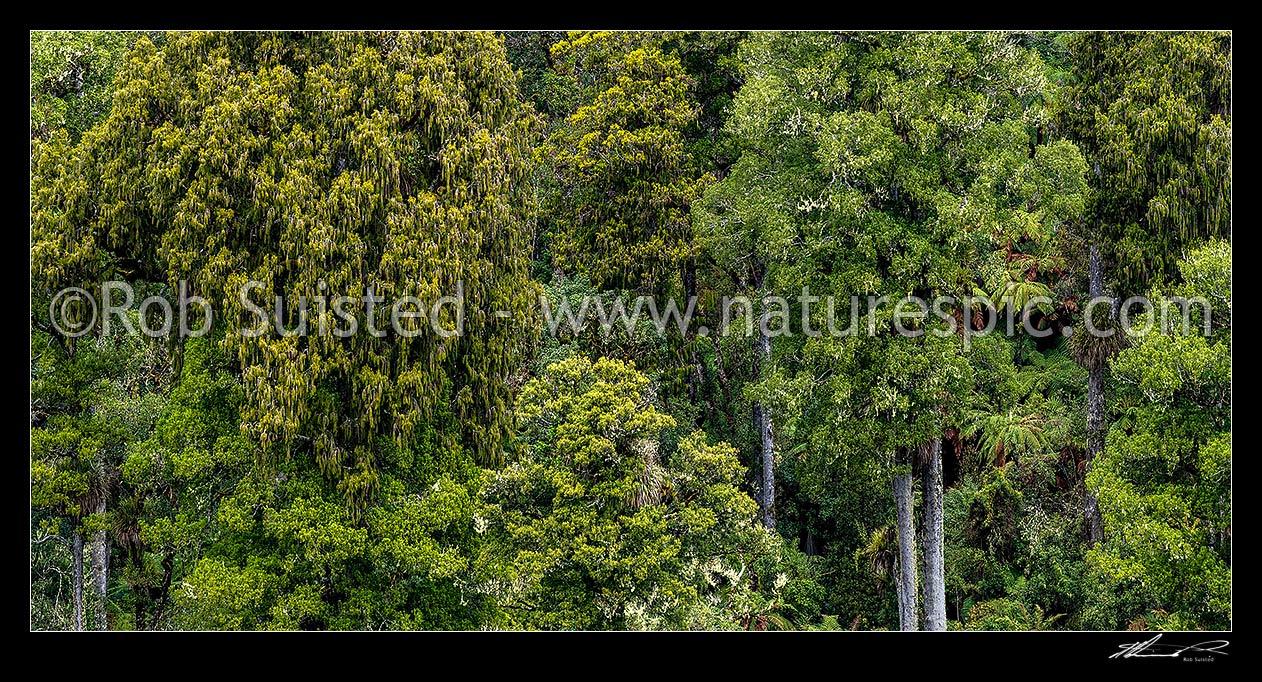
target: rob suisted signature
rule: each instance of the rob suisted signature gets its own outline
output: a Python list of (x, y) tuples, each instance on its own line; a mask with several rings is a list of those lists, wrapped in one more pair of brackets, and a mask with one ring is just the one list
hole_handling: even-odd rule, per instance
[[(1149, 640), (1119, 645), (1120, 650), (1110, 656), (1109, 659), (1124, 658), (1181, 658), (1186, 654), (1191, 655), (1200, 653), (1229, 655), (1222, 649), (1230, 643), (1226, 640), (1211, 640), (1189, 645), (1179, 645), (1158, 643), (1163, 635), (1159, 634)], [(1212, 660), (1212, 657), (1202, 660)]]

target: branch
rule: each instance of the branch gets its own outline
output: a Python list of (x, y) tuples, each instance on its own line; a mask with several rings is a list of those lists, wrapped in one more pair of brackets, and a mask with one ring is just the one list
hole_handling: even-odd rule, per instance
[(70, 351), (62, 334), (48, 325), (43, 324), (33, 315), (31, 315), (31, 323), (35, 328), (48, 334), (58, 345), (62, 350), (66, 357), (70, 357)]
[(36, 541), (32, 542), (31, 547), (37, 546), (49, 540), (54, 540), (60, 542), (63, 546), (70, 547), (70, 542), (61, 536), (50, 534)]

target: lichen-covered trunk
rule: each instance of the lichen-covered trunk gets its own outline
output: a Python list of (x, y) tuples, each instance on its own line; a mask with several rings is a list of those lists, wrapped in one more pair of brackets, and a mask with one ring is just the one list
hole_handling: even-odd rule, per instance
[[(108, 630), (107, 609), (107, 594), (110, 549), (107, 533), (104, 529), (94, 532), (91, 547), (92, 577), (92, 587), (95, 594), (94, 606), (95, 618), (95, 630)], [(95, 514), (104, 514), (106, 510), (103, 496), (96, 506)]]
[(917, 629), (916, 581), (916, 570), (914, 544), (915, 538), (913, 511), (913, 481), (910, 469), (906, 469), (893, 478), (893, 489), (897, 512), (898, 570), (896, 585), (900, 629), (905, 631)]
[(946, 610), (943, 543), (943, 487), (941, 453), (941, 439), (934, 439), (925, 449), (923, 468), (923, 534), (924, 590), (923, 594), (924, 608), (924, 629), (930, 631), (942, 631), (946, 629)]
[(72, 593), (74, 629), (82, 632), (84, 624), (84, 587), (83, 564), (83, 534), (77, 530), (73, 533), (72, 542)]
[[(1087, 445), (1085, 457), (1085, 472), (1090, 473), (1095, 456), (1103, 449), (1105, 408), (1104, 393), (1105, 363), (1099, 362), (1089, 367), (1089, 375), (1087, 405)], [(1094, 546), (1103, 539), (1103, 523), (1096, 495), (1088, 489), (1085, 493), (1084, 514), (1089, 546)], [(1102, 258), (1097, 244), (1092, 243), (1090, 247), (1088, 270), (1089, 288), (1089, 295), (1092, 299), (1103, 295), (1103, 267)]]

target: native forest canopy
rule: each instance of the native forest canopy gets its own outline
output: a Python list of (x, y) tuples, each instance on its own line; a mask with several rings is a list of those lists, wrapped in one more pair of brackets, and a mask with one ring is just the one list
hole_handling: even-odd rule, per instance
[[(1206, 32), (34, 32), (30, 36), (30, 628), (38, 630), (1222, 630), (1231, 626), (1231, 34)], [(655, 327), (647, 305), (629, 322), (635, 299), (694, 316), (690, 324)], [(409, 296), (434, 315), (400, 323), (388, 305)], [(933, 314), (901, 315), (895, 302), (938, 301)], [(95, 307), (63, 297), (72, 286), (97, 298)], [(322, 303), (336, 293), (352, 297), (341, 310)], [(163, 328), (163, 304), (177, 311), (173, 328)]]

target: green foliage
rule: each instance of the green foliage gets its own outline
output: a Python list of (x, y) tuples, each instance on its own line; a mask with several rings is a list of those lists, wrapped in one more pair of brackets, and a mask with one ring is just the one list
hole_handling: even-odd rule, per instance
[(739, 46), (746, 36), (746, 32), (714, 31), (691, 31), (666, 34), (663, 38), (662, 50), (677, 57), (693, 84), (693, 96), (700, 107), (695, 121), (685, 132), (686, 138), (691, 141), (690, 152), (695, 162), (712, 173), (723, 174), (740, 154), (736, 141), (724, 127), (735, 94), (741, 83), (741, 63), (738, 57)]
[[(769, 273), (788, 292), (806, 284), (818, 292), (883, 295), (894, 301), (908, 294), (971, 294), (976, 283), (962, 280), (971, 266), (998, 246), (1051, 232), (1082, 210), (1086, 166), (1071, 144), (1036, 144), (1034, 130), (1046, 114), (1029, 102), (1048, 86), (1036, 58), (998, 34), (764, 34), (743, 43), (748, 79), (735, 100), (730, 124), (746, 150), (726, 180), (709, 192), (696, 213), (704, 246), (720, 266), (753, 259), (776, 265)], [(807, 339), (801, 349), (803, 383), (834, 402), (824, 404), (865, 420), (857, 440), (830, 435), (820, 440), (880, 452), (924, 442), (943, 427), (942, 411), (969, 373), (959, 343), (926, 335), (917, 338), (881, 333)], [(876, 329), (890, 330), (893, 305), (885, 305), (873, 315)], [(772, 405), (790, 416), (776, 424), (782, 432), (793, 429), (793, 405)], [(828, 330), (824, 305), (816, 305), (812, 328)], [(837, 327), (846, 328), (850, 311), (839, 310)]]
[[(1049, 496), (1047, 482), (1039, 478), (1025, 479), (1016, 463), (1011, 462), (1004, 467), (987, 470), (980, 479), (970, 475), (945, 494), (947, 586), (949, 608), (954, 608), (967, 629), (1037, 629), (1036, 624), (1080, 627), (1089, 581), (1080, 531), (1080, 510), (1062, 491)], [(1001, 609), (1005, 615), (975, 610), (984, 603), (992, 604), (986, 609)], [(995, 622), (999, 617), (1016, 620)]]
[(693, 255), (689, 207), (710, 178), (693, 170), (684, 132), (696, 119), (697, 111), (690, 94), (691, 84), (677, 57), (665, 53), (650, 37), (626, 33), (598, 32), (572, 35), (550, 47), (559, 75), (570, 79), (582, 95), (581, 104), (536, 152), (540, 161), (551, 165), (556, 191), (550, 194), (543, 210), (553, 224), (553, 252), (560, 268), (587, 274), (597, 286), (604, 288), (645, 288), (655, 291), (673, 289), (683, 263)]
[(1230, 237), (1231, 157), (1231, 35), (1221, 32), (1091, 32), (1070, 35), (1068, 46), (1074, 74), (1060, 116), (1066, 133), (1079, 144), (1092, 163), (1094, 231), (1114, 266), (1109, 273), (1122, 299), (1142, 292), (1155, 280), (1177, 277), (1177, 263), (1189, 248), (1209, 238)]
[[(968, 416), (973, 387), (988, 391), (986, 360), (1012, 369), (1012, 356), (979, 358), (956, 338), (893, 334), (893, 302), (907, 296), (970, 295), (982, 287), (997, 288), (998, 303), (1020, 308), (1051, 289), (1038, 279), (1040, 267), (1052, 270), (1052, 237), (1085, 209), (1086, 164), (1072, 144), (1042, 140), (1053, 89), (1037, 56), (1003, 34), (818, 34), (772, 33), (751, 36), (741, 44), (745, 81), (733, 102), (728, 126), (744, 152), (723, 182), (709, 189), (694, 211), (699, 244), (721, 273), (739, 286), (762, 291), (841, 295), (844, 302), (831, 313), (837, 330), (851, 326), (844, 296), (888, 297), (872, 316), (869, 336), (866, 303), (850, 336), (832, 335), (826, 306), (817, 303), (807, 314), (819, 337), (774, 338), (776, 365), (745, 393), (770, 405), (780, 448), (800, 454), (780, 460), (780, 472), (803, 492), (793, 500), (802, 510), (782, 510), (802, 531), (853, 526), (841, 515), (861, 509), (883, 521), (893, 516), (887, 496), (892, 453), (942, 436), (949, 428), (975, 424), (965, 437), (986, 434), (989, 456), (1046, 449), (1044, 430), (1053, 424), (1026, 405), (1024, 414), (1006, 398), (997, 422), (985, 408), (985, 422)], [(867, 545), (866, 568), (885, 565), (871, 545), (872, 529), (828, 534), (847, 563)], [(839, 478), (866, 491), (844, 497), (818, 490)], [(888, 607), (880, 617), (896, 617)]]
[[(386, 457), (394, 466), (382, 467), (380, 500), (364, 514), (351, 514), (337, 489), (326, 485), (310, 455), (296, 456), (273, 470), (254, 470), (239, 481), (215, 512), (206, 548), (175, 594), (177, 626), (266, 629), (474, 629), (484, 624), (488, 607), (485, 598), (469, 589), (465, 582), (479, 575), (470, 569), (478, 549), (475, 495), (481, 474), (467, 455), (434, 452), (431, 437), (429, 447)], [(398, 469), (398, 460), (413, 460), (410, 469)]]
[(658, 435), (675, 421), (655, 408), (649, 380), (632, 365), (608, 359), (591, 362), (578, 356), (550, 365), (542, 376), (524, 385), (516, 409), (527, 451), (498, 474), (483, 493), (490, 510), (489, 529), (504, 566), (504, 575), (486, 588), (497, 594), (504, 626), (553, 629), (677, 629), (712, 623), (710, 611), (723, 609), (743, 588), (742, 576), (770, 540), (754, 520), (755, 504), (738, 486), (743, 471), (730, 445), (708, 443), (700, 431), (682, 439), (673, 453), (661, 453)]
[(564, 117), (576, 109), (577, 88), (574, 82), (557, 73), (552, 65), (551, 46), (565, 39), (567, 33), (560, 31), (509, 31), (503, 33), (507, 58), (518, 72), (519, 91), (522, 97), (533, 105), (535, 109), (549, 118)]
[(113, 78), (128, 50), (143, 34), (148, 40), (160, 42), (164, 37), (156, 33), (105, 31), (32, 31), (30, 35), (31, 138), (47, 138), (57, 131), (64, 130), (70, 139), (76, 141), (93, 125), (105, 117), (111, 106)]
[[(377, 492), (376, 454), (387, 442), (404, 451), (433, 415), (447, 382), (461, 429), (443, 435), (489, 464), (501, 459), (507, 431), (508, 377), (528, 323), (534, 289), (529, 282), (524, 184), (534, 120), (518, 102), (515, 79), (500, 42), (488, 34), (315, 34), (298, 39), (278, 34), (188, 34), (173, 34), (160, 49), (142, 37), (121, 67), (111, 115), (70, 149), (62, 142), (36, 145), (33, 256), (40, 293), (129, 262), (158, 277), (185, 279), (214, 305), (222, 320), (234, 320), (223, 345), (240, 363), (246, 396), (241, 415), (244, 430), (269, 456), (289, 454), (297, 443), (311, 443), (322, 471), (339, 482), (351, 503), (361, 506)], [(366, 286), (390, 302), (413, 295), (429, 306), (444, 296), (464, 295), (464, 334), (444, 339), (424, 328), (421, 336), (243, 334), (256, 322), (243, 309), (240, 290), (250, 279), (264, 283), (251, 300), (364, 294)], [(304, 312), (291, 305), (284, 313), (284, 329), (297, 329)], [(344, 329), (326, 309), (309, 322)], [(359, 299), (345, 308), (365, 324), (365, 304)], [(450, 306), (439, 323), (445, 329), (455, 328)], [(150, 188), (141, 202), (130, 200), (138, 187)], [(497, 309), (510, 312), (508, 319), (489, 316)]]
[[(951, 630), (1230, 628), (1231, 624), (1231, 42), (1223, 33), (539, 32), (141, 33), (40, 31), (31, 34), (31, 627), (73, 629), (72, 593), (82, 593), (88, 629), (893, 629), (899, 618), (893, 579), (899, 552), (890, 480), (927, 441), (942, 442), (945, 582)], [(171, 301), (182, 279), (216, 311), (208, 336), (154, 341), (97, 325), (80, 338), (60, 334), (46, 315), (57, 290), (117, 279)], [(1087, 246), (1099, 247), (1111, 294), (1149, 293), (1156, 307), (1124, 330), (1114, 310), (1097, 306), (1094, 323), (1116, 334), (963, 336), (992, 306), (947, 306), (948, 320), (901, 320), (922, 336), (898, 333), (894, 305), (903, 297), (980, 296), (1038, 330), (1082, 329)], [(365, 334), (367, 286), (386, 301), (461, 296), (437, 321), (458, 336)], [(625, 325), (639, 294), (698, 296), (692, 330), (657, 334), (651, 314)], [(772, 415), (776, 532), (756, 521), (762, 445), (751, 407)], [(1108, 407), (1106, 447), (1087, 464), (1087, 379)], [(270, 303), (347, 295), (359, 332), (346, 337), (313, 331), (347, 326), (327, 309)], [(238, 296), (249, 279), (263, 283), (250, 297), (293, 334), (244, 335), (255, 320)], [(790, 335), (771, 320), (769, 356), (755, 334), (767, 293), (786, 297)], [(1082, 526), (1085, 491), (1098, 497), (1106, 536), (1092, 548)], [(753, 298), (722, 321), (721, 296)], [(108, 566), (104, 601), (91, 577)], [(800, 300), (803, 286), (837, 304)]]
[(121, 575), (130, 590), (131, 608), (126, 610), (133, 629), (157, 629), (168, 624), (171, 585), (179, 585), (202, 552), (207, 541), (214, 533), (214, 519), (220, 500), (229, 494), (254, 462), (254, 449), (239, 430), (239, 414), (244, 391), (214, 338), (191, 338), (184, 347), (179, 376), (149, 437), (133, 445), (119, 468), (123, 485), (113, 524), (123, 553)]
[(1045, 418), (1037, 414), (1017, 414), (1015, 410), (998, 413), (982, 410), (972, 414), (973, 420), (961, 431), (965, 437), (980, 436), (979, 453), (989, 461), (993, 460), (995, 466), (1003, 466), (1009, 456), (1019, 456), (1026, 453), (1039, 452), (1047, 448), (1048, 444), (1044, 427)]
[[(585, 354), (591, 359), (606, 358), (636, 362), (639, 367), (648, 373), (669, 369), (677, 359), (674, 346), (669, 339), (657, 334), (648, 306), (642, 306), (637, 316), (635, 308), (636, 295), (628, 290), (608, 291), (596, 288), (584, 274), (573, 277), (557, 276), (543, 286), (552, 322), (555, 326), (555, 334), (550, 328), (540, 336), (531, 374), (540, 376), (549, 365), (575, 354)], [(668, 328), (675, 328), (673, 320)]]
[[(148, 436), (165, 404), (170, 359), (163, 344), (147, 338), (125, 334), (116, 324), (110, 335), (87, 336), (70, 340), (40, 331), (32, 330), (31, 393), (31, 466), (32, 542), (44, 546), (32, 552), (32, 575), (60, 571), (58, 579), (32, 580), (32, 627), (72, 628), (68, 580), (71, 538), (105, 531), (110, 540), (127, 540), (120, 530), (124, 521), (111, 502), (120, 496), (119, 468), (131, 447)], [(115, 604), (104, 604), (107, 618), (115, 618)], [(134, 308), (126, 312), (133, 324), (139, 321)], [(110, 623), (95, 622), (88, 625), (107, 630)]]
[[(1186, 330), (1179, 325), (1132, 332), (1131, 347), (1119, 353), (1112, 367), (1118, 383), (1117, 419), (1109, 432), (1106, 447), (1086, 482), (1098, 496), (1105, 521), (1106, 540), (1087, 555), (1091, 566), (1106, 592), (1131, 595), (1112, 610), (1098, 609), (1095, 615), (1099, 627), (1120, 627), (1153, 612), (1165, 613), (1172, 623), (1220, 630), (1231, 626), (1231, 346), (1229, 318), (1207, 339), (1199, 326)], [(1183, 268), (1189, 281), (1175, 292), (1185, 298), (1202, 297), (1230, 309), (1230, 282), (1220, 274), (1230, 272), (1230, 250), (1223, 243), (1212, 243), (1192, 253)], [(1154, 295), (1154, 306), (1168, 299)]]
[(1041, 608), (1037, 606), (1030, 607), (1020, 602), (1008, 599), (997, 599), (975, 604), (970, 610), (964, 625), (965, 630), (998, 630), (1005, 631), (1022, 630), (1031, 631), (1048, 630), (1056, 618), (1046, 618)]

